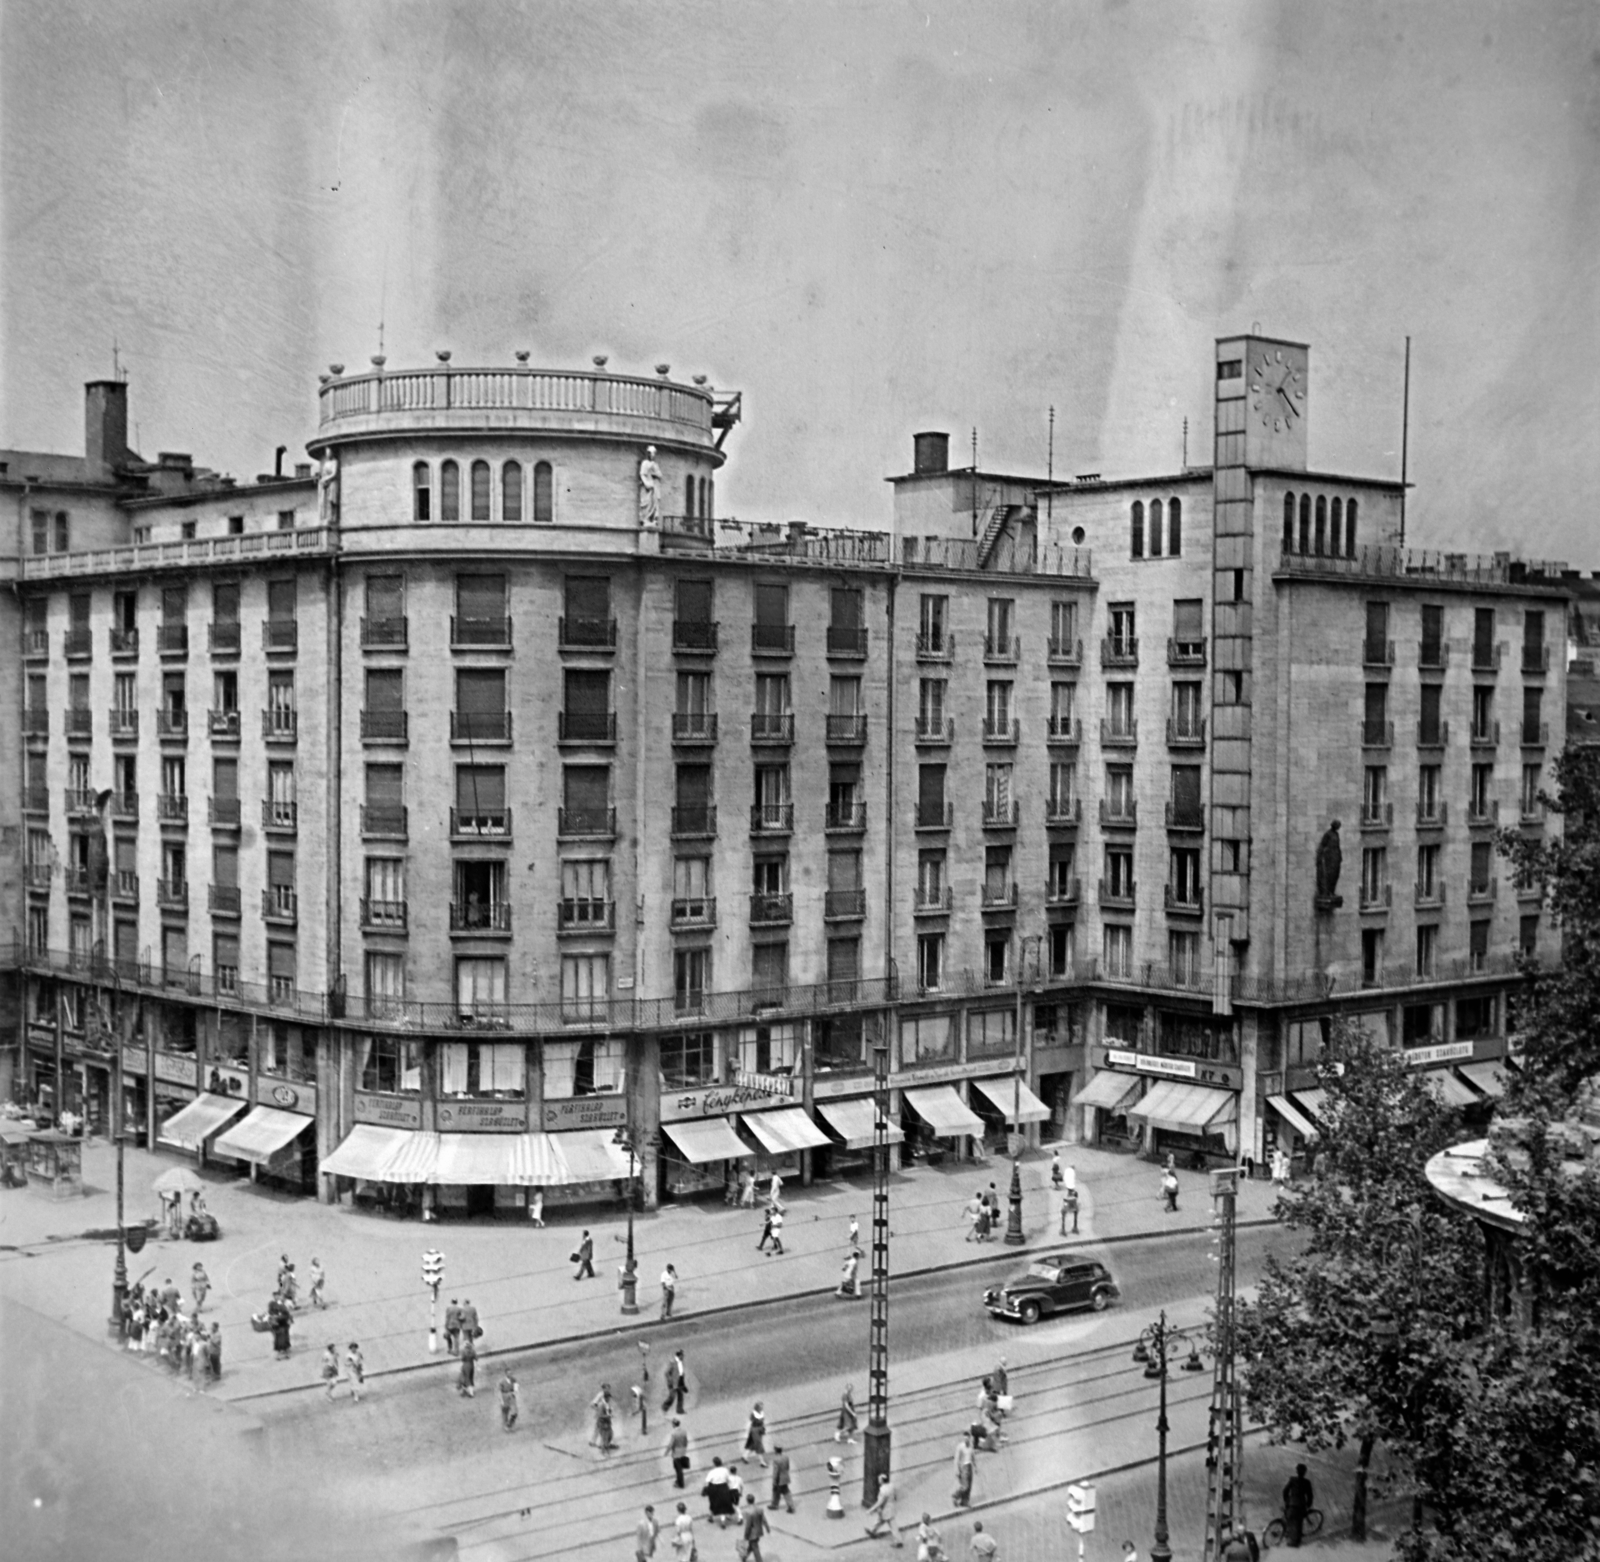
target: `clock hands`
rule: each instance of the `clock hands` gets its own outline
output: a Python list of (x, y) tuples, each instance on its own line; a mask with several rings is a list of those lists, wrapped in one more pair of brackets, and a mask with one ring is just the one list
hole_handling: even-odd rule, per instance
[(1278, 395), (1283, 401), (1291, 416), (1299, 417), (1298, 411), (1293, 404), (1285, 390), (1280, 386), (1278, 390)]

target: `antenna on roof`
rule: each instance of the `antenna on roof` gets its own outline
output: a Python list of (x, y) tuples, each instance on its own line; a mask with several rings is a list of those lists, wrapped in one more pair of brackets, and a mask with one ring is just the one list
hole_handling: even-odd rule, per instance
[(1189, 421), (1186, 415), (1183, 420), (1183, 447), (1182, 470), (1187, 471), (1188, 466), (1187, 453), (1189, 426)]
[(1048, 410), (1047, 475), (1047, 521), (1053, 517), (1053, 445), (1055, 414), (1053, 403)]
[(1411, 339), (1409, 335), (1405, 339), (1405, 360), (1403, 390), (1402, 449), (1401, 493), (1400, 498), (1400, 547), (1405, 547), (1405, 532), (1408, 456), (1409, 406), (1409, 371)]
[(114, 333), (113, 342), (113, 380), (121, 380), (121, 374), (119, 362), (119, 349), (117, 339)]
[(977, 534), (978, 498), (978, 446), (977, 429), (973, 426), (971, 433), (972, 467), (971, 498), (973, 535)]

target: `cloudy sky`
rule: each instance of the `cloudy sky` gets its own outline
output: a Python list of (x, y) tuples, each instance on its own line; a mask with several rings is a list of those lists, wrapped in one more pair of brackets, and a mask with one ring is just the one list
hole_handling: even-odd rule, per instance
[(738, 514), (872, 526), (887, 518), (886, 475), (908, 468), (913, 430), (944, 427), (963, 462), (975, 426), (983, 466), (1044, 470), (1048, 406), (1056, 406), (1058, 472), (1173, 470), (1189, 417), (1191, 461), (1210, 460), (1210, 340), (1249, 326), (1312, 343), (1311, 461), (1333, 472), (1398, 475), (1404, 337), (1412, 336), (1412, 537), (1422, 547), (1515, 548), (1600, 568), (1600, 296), (1600, 9), (1581, 0), (1342, 0), (1336, 5), (1179, 0), (1030, 3), (500, 3), (496, 0), (6, 0), (1, 10), (0, 444), (80, 450), (82, 381), (109, 372), (114, 339), (128, 371), (141, 450), (188, 449), (205, 463), (249, 477), (313, 432), (316, 374), (332, 361), (363, 366), (383, 338), (392, 365), (418, 363), (449, 346), (457, 362), (583, 364), (598, 351), (629, 373), (663, 361), (746, 395), (718, 505)]

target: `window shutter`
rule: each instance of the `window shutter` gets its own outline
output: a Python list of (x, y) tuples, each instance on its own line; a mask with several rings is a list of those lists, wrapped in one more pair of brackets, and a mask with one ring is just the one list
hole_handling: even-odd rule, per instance
[(372, 807), (397, 806), (403, 802), (403, 771), (401, 766), (371, 764), (366, 767), (366, 788), (367, 804)]
[(1199, 599), (1175, 601), (1174, 606), (1174, 639), (1180, 642), (1192, 642), (1200, 640), (1203, 634), (1202, 603)]
[(506, 709), (505, 674), (501, 669), (463, 670), (457, 673), (457, 709), (461, 715), (501, 717)]
[(403, 616), (404, 610), (403, 576), (397, 575), (369, 575), (366, 579), (366, 605), (369, 618), (380, 619), (390, 619)]
[(457, 769), (457, 807), (459, 812), (477, 815), (503, 812), (505, 807), (505, 767), (463, 766)]
[(704, 580), (680, 580), (677, 586), (676, 617), (684, 622), (705, 623), (711, 621), (712, 609), (712, 582)]
[(506, 617), (506, 578), (502, 575), (473, 574), (457, 576), (457, 604), (459, 617), (472, 620), (497, 620)]
[(563, 772), (564, 806), (568, 812), (603, 811), (609, 804), (609, 769), (601, 766), (567, 766)]
[(575, 715), (603, 715), (609, 712), (609, 673), (605, 671), (568, 671), (565, 676), (565, 711)]

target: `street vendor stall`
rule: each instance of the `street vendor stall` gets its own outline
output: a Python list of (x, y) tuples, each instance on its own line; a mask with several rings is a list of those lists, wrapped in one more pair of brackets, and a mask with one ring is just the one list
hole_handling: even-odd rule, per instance
[(0, 1187), (23, 1187), (27, 1185), (27, 1144), (36, 1129), (31, 1122), (26, 1124), (15, 1120), (0, 1120)]
[(59, 1198), (82, 1195), (82, 1140), (56, 1129), (45, 1129), (30, 1135), (26, 1144), (28, 1180), (32, 1187), (50, 1191), (53, 1196)]

